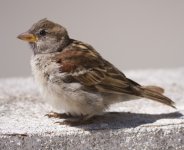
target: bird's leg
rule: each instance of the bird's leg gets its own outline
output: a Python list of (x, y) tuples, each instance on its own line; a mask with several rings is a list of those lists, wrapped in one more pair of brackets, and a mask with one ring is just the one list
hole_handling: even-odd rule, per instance
[(65, 125), (74, 126), (85, 125), (93, 123), (95, 117), (89, 118), (85, 116), (81, 116), (79, 117), (65, 120), (61, 122), (54, 122), (57, 123), (60, 125)]
[(49, 118), (56, 118), (63, 119), (72, 118), (73, 116), (71, 114), (67, 113), (59, 113), (55, 112), (51, 112), (45, 115), (46, 116)]

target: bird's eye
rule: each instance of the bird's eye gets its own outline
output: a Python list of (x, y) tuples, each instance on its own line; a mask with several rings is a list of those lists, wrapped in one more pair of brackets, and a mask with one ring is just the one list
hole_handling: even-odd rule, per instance
[(46, 31), (44, 30), (42, 30), (38, 33), (42, 36), (45, 36), (46, 35)]

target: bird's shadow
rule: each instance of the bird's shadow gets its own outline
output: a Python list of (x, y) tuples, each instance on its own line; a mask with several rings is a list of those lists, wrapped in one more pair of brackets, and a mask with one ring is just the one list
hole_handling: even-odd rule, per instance
[(77, 126), (77, 128), (82, 128), (89, 131), (92, 130), (98, 130), (109, 129), (114, 130), (122, 128), (132, 128), (137, 127), (141, 125), (144, 125), (152, 123), (160, 119), (176, 119), (183, 118), (183, 114), (179, 112), (168, 113), (164, 114), (143, 114), (139, 113), (121, 112), (106, 112), (104, 115), (100, 116), (96, 116), (91, 124), (85, 125)]

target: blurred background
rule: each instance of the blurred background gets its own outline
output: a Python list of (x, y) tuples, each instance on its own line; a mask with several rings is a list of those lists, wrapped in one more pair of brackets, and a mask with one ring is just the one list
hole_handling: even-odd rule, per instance
[(45, 17), (66, 27), (71, 37), (92, 44), (101, 54), (101, 55), (122, 70), (164, 68), (174, 68), (184, 66), (184, 1), (182, 0), (107, 0), (53, 0), (55, 1), (47, 0), (21, 0), (17, 1), (7, 0), (0, 0), (0, 41), (0, 77), (16, 77), (29, 76), (31, 75), (30, 62), (30, 58), (32, 54), (28, 44), (17, 39), (17, 35), (29, 29), (32, 24)]

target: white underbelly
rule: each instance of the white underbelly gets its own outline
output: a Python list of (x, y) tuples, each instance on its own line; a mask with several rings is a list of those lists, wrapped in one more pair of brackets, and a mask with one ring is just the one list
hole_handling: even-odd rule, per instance
[(80, 98), (80, 100), (85, 99), (80, 95), (76, 93), (77, 92), (67, 90), (65, 86), (64, 88), (64, 85), (59, 85), (52, 83), (51, 83), (48, 81), (44, 81), (44, 82), (39, 79), (36, 79), (36, 81), (38, 84), (40, 91), (41, 94), (44, 100), (45, 100), (58, 112), (65, 112), (76, 113), (76, 114), (80, 113), (78, 106), (78, 102), (77, 102), (76, 98)]
[[(32, 69), (35, 79), (36, 82), (39, 88), (41, 95), (42, 95), (44, 100), (45, 100), (49, 103), (59, 112), (68, 112), (73, 115), (79, 115), (84, 114), (82, 115), (97, 113), (102, 110), (104, 109), (103, 98), (100, 94), (89, 93), (85, 91), (84, 92), (81, 88), (82, 85), (79, 83), (66, 83), (62, 82), (62, 74), (58, 72), (58, 78), (57, 75), (52, 68), (57, 68), (57, 66), (53, 64), (51, 65), (47, 64), (47, 67), (43, 69), (44, 68), (40, 69), (37, 65), (34, 60), (38, 58), (33, 58), (31, 63)], [(59, 83), (54, 81), (58, 79), (59, 79)], [(45, 67), (45, 62), (43, 66), (40, 67)]]

